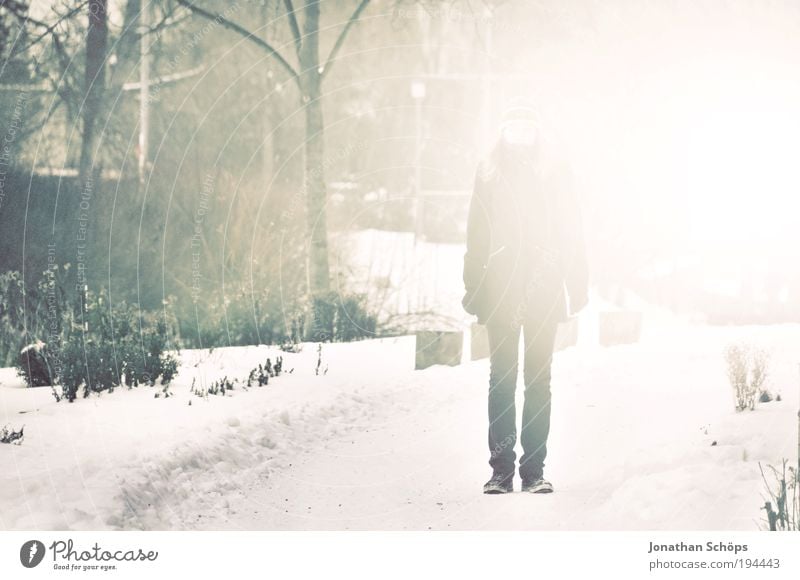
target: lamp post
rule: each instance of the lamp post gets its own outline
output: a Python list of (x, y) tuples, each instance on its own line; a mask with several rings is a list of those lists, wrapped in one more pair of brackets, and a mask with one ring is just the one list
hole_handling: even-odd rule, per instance
[(494, 107), (494, 93), (496, 80), (493, 76), (493, 44), (494, 14), (491, 6), (486, 6), (484, 12), (484, 17), (486, 24), (485, 37), (485, 45), (484, 68), (482, 76), (482, 90), (481, 133), (480, 137), (481, 139), (480, 149), (483, 150), (492, 139), (491, 138), (493, 131), (490, 121), (490, 117)]

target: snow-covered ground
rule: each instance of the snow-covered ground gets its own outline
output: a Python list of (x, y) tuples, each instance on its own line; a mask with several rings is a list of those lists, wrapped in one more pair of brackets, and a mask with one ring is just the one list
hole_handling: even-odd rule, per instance
[[(557, 491), (549, 495), (484, 496), (480, 488), (487, 478), (486, 419), (487, 361), (413, 371), (414, 337), (322, 346), (324, 375), (316, 376), (316, 344), (294, 355), (263, 346), (181, 352), (182, 367), (167, 399), (153, 397), (159, 388), (122, 389), (69, 403), (56, 403), (48, 388), (26, 389), (11, 368), (0, 371), (0, 425), (26, 426), (22, 445), (0, 445), (0, 527), (7, 530), (52, 529), (539, 529), (543, 530), (706, 529), (757, 529), (763, 503), (758, 462), (777, 465), (783, 457), (796, 460), (800, 325), (753, 327), (711, 327), (682, 324), (654, 314), (648, 317), (640, 344), (600, 348), (589, 334), (595, 310), (585, 312), (579, 344), (555, 354), (553, 374), (553, 414), (546, 473)], [(723, 346), (741, 337), (766, 347), (772, 353), (768, 389), (781, 394), (783, 401), (761, 404), (752, 412), (736, 413), (722, 358)], [(226, 375), (244, 380), (250, 368), (281, 353), (286, 374), (261, 387), (236, 388), (225, 396), (198, 397), (189, 392), (194, 379), (198, 387)]]

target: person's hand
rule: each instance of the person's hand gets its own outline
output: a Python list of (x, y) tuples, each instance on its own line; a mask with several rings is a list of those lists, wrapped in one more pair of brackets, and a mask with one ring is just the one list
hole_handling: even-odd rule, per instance
[(476, 316), (478, 320), (478, 324), (485, 324), (485, 313), (480, 300), (476, 292), (467, 290), (462, 300), (462, 305), (465, 311), (469, 314)]
[(477, 315), (477, 310), (478, 310), (475, 298), (475, 292), (467, 290), (462, 300), (462, 305), (465, 311), (469, 314), (473, 315)]
[(588, 293), (582, 293), (576, 296), (570, 296), (570, 314), (575, 315), (583, 309), (588, 303)]

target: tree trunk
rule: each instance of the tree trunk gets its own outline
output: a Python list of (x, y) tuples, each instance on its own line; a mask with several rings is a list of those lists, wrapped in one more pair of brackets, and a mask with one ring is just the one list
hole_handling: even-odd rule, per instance
[(312, 299), (326, 294), (330, 288), (326, 210), (326, 193), (324, 167), (324, 127), (319, 56), (319, 27), (320, 3), (314, 0), (306, 4), (303, 40), (299, 53), (303, 105), (305, 110), (305, 183), (307, 222), (307, 233), (309, 245), (308, 268), (309, 289)]
[(79, 169), (81, 188), (86, 189), (95, 165), (94, 155), (96, 148), (96, 122), (99, 116), (102, 102), (105, 83), (105, 63), (107, 52), (107, 38), (108, 34), (107, 19), (107, 0), (89, 0), (89, 21), (86, 44), (85, 85), (85, 101), (83, 105), (83, 129)]
[(139, 98), (140, 102), (139, 129), (139, 144), (138, 173), (140, 190), (144, 191), (145, 182), (149, 159), (150, 119), (150, 87), (151, 41), (149, 33), (151, 7), (149, 2), (147, 0), (141, 5), (140, 16), (140, 85)]

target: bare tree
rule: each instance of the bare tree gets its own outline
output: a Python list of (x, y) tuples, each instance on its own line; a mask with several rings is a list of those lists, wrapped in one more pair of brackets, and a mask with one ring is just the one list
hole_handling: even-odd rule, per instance
[(304, 5), (302, 11), (303, 18), (302, 29), (297, 17), (300, 10), (294, 7), (292, 0), (284, 0), (287, 15), (286, 22), (292, 35), (298, 65), (297, 69), (273, 46), (254, 32), (212, 11), (207, 10), (187, 0), (176, 0), (197, 15), (216, 22), (253, 43), (272, 57), (283, 69), (300, 90), (305, 116), (305, 146), (304, 190), (306, 195), (307, 231), (309, 246), (309, 289), (312, 297), (321, 296), (330, 291), (330, 276), (326, 211), (326, 193), (324, 167), (324, 127), (322, 83), (335, 63), (339, 52), (353, 26), (359, 19), (370, 0), (359, 0), (350, 16), (344, 25), (326, 58), (321, 60), (319, 41), (321, 6), (320, 0), (308, 0)]

